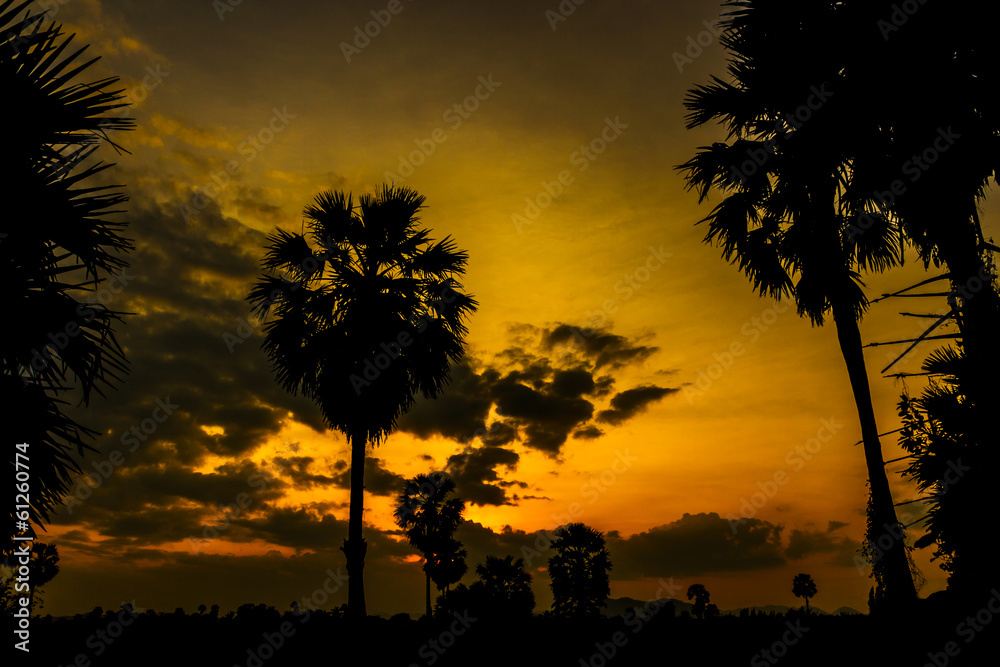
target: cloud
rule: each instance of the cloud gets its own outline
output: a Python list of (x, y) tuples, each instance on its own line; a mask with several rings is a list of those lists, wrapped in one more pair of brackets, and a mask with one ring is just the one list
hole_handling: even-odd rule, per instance
[(739, 525), (735, 534), (727, 520), (714, 513), (686, 514), (676, 521), (624, 538), (613, 532), (608, 534), (607, 543), (615, 568), (615, 577), (621, 579), (635, 579), (647, 577), (695, 576), (710, 573), (766, 569), (782, 565), (786, 562), (781, 539), (782, 527), (762, 520), (749, 519)]
[(596, 369), (607, 366), (613, 369), (619, 369), (634, 363), (641, 363), (657, 352), (659, 348), (639, 345), (622, 336), (611, 333), (605, 330), (582, 328), (567, 324), (560, 324), (546, 334), (545, 341), (547, 348), (551, 350), (559, 346), (566, 346), (581, 351), (585, 357), (593, 361)]
[(338, 485), (338, 478), (320, 474), (315, 474), (309, 471), (316, 459), (308, 456), (294, 456), (292, 457), (275, 457), (274, 462), (282, 471), (282, 476), (287, 477), (293, 486), (301, 488), (312, 488), (318, 486)]
[(480, 505), (497, 505), (514, 504), (508, 499), (505, 488), (519, 483), (512, 481), (502, 481), (497, 468), (504, 467), (509, 472), (515, 471), (520, 457), (515, 451), (501, 447), (485, 446), (478, 448), (467, 448), (465, 452), (449, 457), (446, 470), (455, 482), (458, 495), (468, 503)]
[(518, 376), (512, 373), (495, 383), (492, 388), (497, 411), (503, 418), (523, 428), (525, 444), (552, 455), (557, 454), (571, 432), (591, 419), (594, 412), (594, 404), (583, 398), (569, 398), (551, 392), (551, 384), (538, 389), (523, 384)]
[[(508, 329), (509, 346), (489, 360), (473, 354), (454, 368), (452, 383), (436, 401), (418, 400), (411, 412), (400, 419), (399, 428), (421, 437), (444, 436), (465, 444), (478, 437), (484, 444), (499, 446), (517, 442), (557, 459), (570, 436), (593, 440), (604, 433), (594, 422), (598, 402), (614, 391), (617, 373), (628, 365), (641, 363), (658, 350), (604, 330), (585, 332), (566, 323), (547, 328), (526, 324), (513, 324)], [(618, 426), (642, 412), (649, 404), (679, 389), (645, 385), (621, 392), (612, 399), (609, 408), (600, 412), (597, 421)], [(606, 366), (612, 374), (598, 371)], [(552, 356), (557, 346), (562, 354)]]
[[(395, 496), (399, 494), (406, 481), (404, 477), (390, 471), (384, 467), (384, 461), (376, 457), (365, 456), (365, 468), (364, 487), (367, 492), (381, 496)], [(343, 489), (350, 489), (350, 467), (347, 461), (341, 460), (334, 463), (334, 468), (337, 472), (333, 478), (334, 484)]]
[(207, 130), (158, 113), (152, 113), (150, 119), (151, 125), (162, 135), (174, 137), (183, 142), (199, 148), (212, 148), (224, 151), (234, 151), (234, 146), (232, 141), (222, 138), (223, 132), (218, 128)]
[(789, 535), (789, 544), (784, 553), (790, 560), (800, 560), (815, 554), (831, 554), (830, 564), (852, 567), (862, 545), (857, 541), (845, 536), (839, 537), (830, 534), (837, 529), (845, 525), (840, 522), (831, 521), (829, 525), (837, 527), (830, 528), (826, 531), (814, 530), (792, 529)]
[(615, 395), (610, 402), (611, 409), (602, 411), (598, 414), (597, 421), (608, 423), (614, 425), (619, 425), (643, 411), (652, 403), (659, 400), (668, 395), (680, 391), (679, 388), (666, 388), (647, 385), (626, 390)]
[(579, 429), (573, 433), (573, 437), (577, 439), (596, 439), (605, 434), (600, 428), (590, 425)]
[(464, 443), (474, 438), (478, 432), (485, 433), (485, 425), (493, 402), (488, 381), (485, 376), (474, 371), (468, 359), (453, 366), (451, 372), (451, 382), (437, 399), (418, 399), (407, 413), (401, 416), (398, 422), (398, 429), (424, 439), (440, 436)]

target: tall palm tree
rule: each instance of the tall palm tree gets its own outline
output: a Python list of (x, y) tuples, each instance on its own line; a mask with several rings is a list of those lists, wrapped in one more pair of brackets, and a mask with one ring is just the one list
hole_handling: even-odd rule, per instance
[(317, 403), (328, 425), (346, 435), (351, 449), (350, 513), (348, 535), (342, 547), (347, 560), (349, 610), (353, 617), (366, 615), (363, 572), (367, 544), (362, 537), (364, 462), (367, 443), (378, 445), (394, 430), (399, 416), (411, 407), (417, 394), (435, 398), (450, 379), (450, 365), (464, 356), (465, 319), (478, 307), (456, 279), (464, 273), (468, 253), (459, 250), (450, 237), (434, 242), (428, 230), (417, 227), (425, 199), (408, 188), (383, 186), (355, 202), (342, 192), (322, 192), (304, 212), (309, 236), (278, 230), (270, 235), (262, 265), (264, 272), (248, 297), (260, 319), (275, 315), (265, 326), (264, 346), (280, 384), (292, 394), (300, 392)]
[(832, 315), (860, 419), (871, 496), (867, 542), (880, 595), (893, 604), (904, 604), (916, 597), (907, 550), (896, 514), (886, 473), (864, 357), (859, 321), (868, 306), (860, 271), (883, 271), (898, 262), (898, 232), (891, 218), (850, 188), (851, 146), (873, 129), (865, 118), (852, 123), (853, 113), (843, 94), (842, 3), (758, 2), (754, 0), (733, 0), (721, 43), (730, 51), (729, 82), (714, 78), (712, 83), (694, 88), (686, 100), (689, 130), (715, 120), (726, 126), (731, 142), (703, 147), (695, 157), (679, 167), (703, 202), (714, 188), (727, 196), (703, 221), (708, 223), (707, 241), (721, 245), (724, 258), (739, 265), (761, 295), (795, 299), (799, 313), (820, 327)]
[[(68, 416), (62, 407), (72, 400), (88, 406), (93, 393), (114, 385), (127, 370), (127, 362), (113, 330), (122, 313), (113, 311), (92, 297), (104, 281), (128, 266), (123, 256), (133, 245), (121, 235), (127, 223), (108, 219), (126, 199), (118, 186), (93, 186), (92, 178), (110, 166), (94, 161), (93, 154), (103, 143), (115, 146), (108, 133), (134, 128), (134, 120), (108, 113), (127, 105), (120, 89), (115, 91), (116, 77), (76, 84), (71, 82), (98, 59), (79, 62), (84, 48), (74, 51), (60, 25), (44, 22), (44, 13), (29, 11), (30, 2), (0, 1), (0, 123), (9, 130), (1, 159), (5, 210), (0, 219), (0, 279), (6, 290), (7, 325), (0, 336), (0, 392), (5, 398), (5, 412), (15, 417), (5, 422), (8, 468), (14, 471), (18, 452), (28, 454), (32, 484), (27, 518), (36, 525), (46, 522), (69, 488), (72, 473), (81, 471), (72, 454), (83, 455), (95, 433)], [(5, 532), (0, 551), (7, 553), (13, 548), (12, 533)], [(15, 530), (15, 507), (9, 503), (9, 530)], [(14, 443), (26, 443), (28, 452), (14, 450)]]
[(556, 553), (547, 561), (553, 595), (553, 611), (558, 615), (582, 617), (599, 615), (602, 608), (606, 607), (610, 589), (610, 572), (612, 565), (603, 534), (581, 523), (571, 523), (557, 529), (551, 546)]
[(424, 569), (426, 586), (425, 602), (427, 618), (432, 616), (430, 581), (435, 580), (440, 590), (460, 580), (467, 570), (465, 562), (466, 553), (459, 542), (453, 539), (453, 534), (463, 519), (464, 501), (459, 498), (448, 498), (457, 489), (454, 481), (443, 473), (437, 472), (429, 474), (421, 474), (408, 481), (397, 499), (397, 504), (394, 514), (396, 522), (405, 532), (411, 545), (418, 549), (425, 557)]

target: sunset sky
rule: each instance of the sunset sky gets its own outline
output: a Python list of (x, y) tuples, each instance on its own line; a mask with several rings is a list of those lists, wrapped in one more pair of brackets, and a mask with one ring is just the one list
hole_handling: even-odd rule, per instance
[[(802, 602), (790, 595), (793, 575), (810, 572), (817, 584), (816, 607), (865, 609), (871, 580), (854, 565), (865, 525), (866, 476), (857, 418), (834, 328), (812, 328), (790, 304), (761, 299), (694, 224), (711, 210), (688, 191), (675, 167), (724, 134), (714, 128), (685, 131), (682, 99), (689, 88), (723, 72), (725, 55), (712, 30), (721, 7), (713, 0), (560, 3), (556, 0), (489, 2), (262, 0), (56, 0), (39, 3), (101, 59), (85, 76), (120, 75), (139, 128), (113, 137), (131, 154), (102, 156), (118, 163), (109, 179), (127, 185), (131, 268), (102, 296), (111, 307), (133, 313), (118, 330), (133, 370), (122, 387), (74, 414), (103, 434), (82, 463), (96, 488), (81, 480), (42, 538), (59, 546), (61, 573), (46, 587), (44, 611), (61, 616), (128, 602), (161, 611), (264, 601), (281, 609), (322, 587), (328, 571), (343, 568), (348, 509), (348, 447), (342, 434), (326, 431), (316, 406), (286, 393), (275, 383), (245, 297), (258, 274), (265, 235), (277, 226), (299, 232), (304, 208), (325, 188), (362, 194), (391, 179), (427, 197), (421, 219), (437, 239), (450, 234), (471, 257), (463, 284), (481, 305), (469, 324), (468, 355), (442, 399), (420, 402), (371, 456), (366, 483), (366, 586), (369, 612), (419, 614), (423, 604), (422, 563), (391, 521), (394, 497), (406, 477), (447, 469), (468, 505), (458, 536), (469, 551), (470, 571), (489, 554), (528, 558), (540, 612), (550, 605), (543, 532), (574, 519), (606, 533), (613, 563), (611, 597), (653, 598), (672, 577), (679, 598), (691, 583), (704, 583), (721, 609)], [(933, 312), (945, 306), (942, 299), (873, 304), (861, 327), (866, 343), (911, 338), (923, 328), (899, 311)], [(898, 428), (895, 406), (905, 385), (878, 375), (900, 349), (891, 345), (867, 350), (880, 431)], [(907, 287), (927, 275), (910, 250), (905, 268), (868, 280), (871, 295)], [(915, 554), (929, 593), (944, 587), (945, 577), (926, 549)], [(888, 467), (897, 502), (917, 497), (894, 463)], [(923, 345), (898, 370), (915, 370), (932, 345)], [(892, 434), (883, 439), (886, 460), (901, 456)], [(733, 525), (757, 492), (753, 517)], [(987, 205), (983, 221), (994, 234), (996, 215)], [(324, 607), (346, 602), (345, 584)], [(913, 503), (900, 508), (913, 521), (922, 513)]]

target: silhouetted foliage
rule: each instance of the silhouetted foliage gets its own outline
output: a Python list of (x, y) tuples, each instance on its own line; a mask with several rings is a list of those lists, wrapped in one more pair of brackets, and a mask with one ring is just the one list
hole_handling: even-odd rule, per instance
[(922, 371), (931, 375), (931, 383), (917, 399), (904, 392), (900, 409), (904, 429), (899, 443), (914, 456), (907, 471), (928, 496), (927, 533), (915, 543), (921, 547), (936, 543), (935, 555), (950, 574), (948, 586), (968, 599), (1000, 585), (991, 531), (983, 530), (979, 511), (994, 502), (994, 472), (1000, 464), (1000, 443), (995, 418), (1000, 405), (1000, 356), (995, 353), (1000, 334), (1000, 297), (995, 260), (996, 244), (985, 237), (979, 210), (997, 173), (997, 138), (1000, 134), (1000, 112), (995, 91), (1000, 81), (1000, 42), (995, 38), (1000, 11), (996, 3), (920, 3), (920, 11), (901, 28), (883, 22), (877, 31), (863, 20), (890, 16), (898, 6), (888, 0), (864, 3), (852, 47), (867, 56), (864, 69), (858, 68), (850, 96), (863, 101), (876, 132), (865, 138), (867, 150), (859, 152), (851, 177), (868, 190), (885, 193), (883, 205), (895, 218), (927, 267), (945, 267), (937, 277), (951, 285), (948, 293), (930, 292), (946, 298), (948, 312), (939, 311), (924, 334), (943, 332), (938, 326), (949, 323), (960, 345), (939, 350), (926, 359)]
[(535, 598), (531, 586), (532, 576), (525, 570), (523, 558), (515, 560), (509, 555), (501, 559), (493, 556), (487, 556), (484, 563), (477, 565), (476, 570), (479, 580), (473, 587), (481, 587), (486, 604), (491, 613), (506, 618), (529, 616), (535, 607)]
[(693, 600), (693, 607), (692, 612), (698, 619), (702, 619), (706, 613), (707, 607), (710, 601), (710, 594), (702, 584), (693, 584), (687, 589), (686, 596), (688, 600)]
[(248, 297), (260, 319), (275, 315), (265, 326), (264, 346), (280, 384), (291, 393), (301, 392), (318, 404), (328, 425), (346, 435), (351, 445), (351, 488), (349, 534), (342, 548), (347, 559), (349, 606), (353, 615), (365, 616), (363, 573), (367, 544), (362, 537), (362, 525), (365, 446), (370, 442), (377, 445), (394, 430), (398, 417), (411, 407), (417, 395), (436, 397), (450, 380), (450, 366), (464, 356), (465, 320), (478, 306), (455, 278), (463, 275), (468, 257), (449, 237), (434, 242), (429, 231), (417, 227), (425, 199), (410, 189), (384, 186), (355, 202), (343, 192), (322, 192), (304, 212), (309, 236), (278, 230), (270, 235), (260, 278)]
[(29, 582), (31, 587), (27, 590), (17, 586), (19, 577), (17, 571), (20, 564), (16, 558), (9, 558), (10, 574), (4, 574), (0, 580), (0, 613), (12, 613), (22, 607), (18, 600), (25, 596), (28, 600), (28, 607), (33, 613), (42, 607), (41, 588), (52, 580), (60, 572), (58, 550), (55, 544), (32, 541), (28, 565), (30, 575)]
[(394, 514), (397, 525), (403, 528), (410, 544), (419, 550), (425, 557), (424, 571), (426, 576), (426, 613), (429, 618), (431, 614), (430, 582), (434, 581), (440, 591), (460, 580), (468, 570), (465, 561), (467, 554), (460, 543), (452, 537), (462, 520), (464, 501), (459, 498), (448, 498), (455, 490), (455, 482), (443, 472), (427, 474), (421, 474), (408, 481), (397, 499), (397, 505)]
[(556, 553), (547, 561), (554, 601), (552, 609), (556, 615), (576, 617), (597, 616), (606, 605), (610, 591), (610, 572), (612, 564), (601, 533), (581, 523), (572, 523), (555, 530), (556, 538), (550, 546)]
[[(78, 62), (83, 49), (73, 50), (60, 25), (44, 22), (44, 12), (27, 9), (33, 3), (8, 0), (0, 4), (0, 125), (7, 129), (1, 163), (4, 212), (0, 219), (0, 277), (5, 287), (5, 325), (0, 343), (3, 372), (0, 384), (5, 414), (17, 416), (5, 422), (6, 460), (13, 476), (17, 443), (29, 444), (31, 479), (29, 520), (37, 525), (47, 522), (69, 488), (72, 474), (81, 471), (71, 452), (82, 456), (96, 433), (67, 416), (62, 406), (71, 400), (88, 406), (93, 395), (120, 382), (128, 364), (113, 329), (123, 314), (97, 302), (95, 294), (106, 280), (129, 265), (122, 256), (134, 246), (121, 235), (127, 224), (110, 220), (126, 198), (118, 186), (93, 186), (92, 178), (110, 166), (91, 159), (102, 144), (114, 145), (108, 133), (135, 128), (133, 120), (108, 113), (126, 106), (121, 90), (113, 90), (118, 78), (70, 83), (97, 60)], [(0, 553), (10, 553), (16, 516), (12, 501)]]
[(805, 602), (806, 611), (809, 612), (809, 600), (818, 593), (816, 585), (809, 574), (799, 573), (793, 579), (793, 584), (792, 593), (797, 597), (803, 598)]
[(861, 148), (857, 139), (871, 133), (866, 116), (852, 111), (861, 102), (844, 95), (845, 61), (857, 47), (843, 35), (850, 32), (851, 6), (837, 1), (804, 3), (793, 0), (730, 0), (720, 41), (729, 53), (728, 81), (713, 77), (711, 83), (693, 88), (685, 101), (689, 129), (717, 121), (725, 128), (729, 141), (701, 148), (695, 157), (679, 167), (703, 202), (714, 189), (726, 196), (702, 222), (709, 224), (705, 241), (721, 246), (724, 259), (738, 265), (761, 295), (778, 299), (794, 297), (799, 314), (818, 326), (832, 315), (858, 411), (872, 499), (867, 541), (871, 546), (888, 534), (889, 546), (872, 559), (875, 583), (896, 606), (916, 599), (908, 555), (892, 500), (870, 390), (858, 321), (869, 307), (860, 272), (883, 271), (901, 263), (900, 233), (894, 217), (879, 208), (874, 190), (855, 187), (849, 177), (851, 161)]

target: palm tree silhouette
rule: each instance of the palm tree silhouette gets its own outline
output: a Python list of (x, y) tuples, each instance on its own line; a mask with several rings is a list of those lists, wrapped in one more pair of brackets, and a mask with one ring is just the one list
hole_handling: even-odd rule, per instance
[(606, 607), (610, 589), (609, 575), (612, 565), (603, 534), (581, 523), (571, 523), (556, 530), (552, 547), (556, 553), (547, 561), (553, 595), (553, 611), (558, 615), (579, 617), (599, 615), (602, 608)]
[(467, 571), (465, 560), (466, 552), (452, 536), (462, 520), (465, 504), (460, 498), (448, 498), (456, 489), (454, 481), (443, 473), (437, 472), (429, 474), (420, 474), (407, 482), (397, 499), (397, 504), (394, 514), (397, 525), (403, 528), (410, 544), (420, 551), (425, 557), (424, 569), (426, 582), (426, 613), (428, 620), (432, 614), (430, 585), (433, 579), (440, 590), (461, 579)]
[(356, 206), (350, 194), (324, 191), (304, 210), (309, 236), (278, 230), (270, 235), (262, 265), (264, 272), (248, 296), (260, 320), (275, 315), (265, 326), (265, 349), (281, 385), (292, 394), (300, 392), (317, 403), (328, 425), (346, 435), (351, 449), (350, 513), (348, 536), (342, 547), (348, 564), (348, 607), (353, 617), (366, 616), (363, 573), (367, 544), (362, 537), (364, 462), (367, 443), (378, 445), (394, 430), (398, 417), (411, 407), (417, 394), (436, 398), (450, 379), (450, 366), (464, 355), (465, 318), (475, 311), (477, 302), (464, 293), (456, 277), (464, 274), (468, 254), (459, 250), (449, 236), (434, 243), (428, 230), (416, 228), (425, 199), (408, 188), (382, 186), (372, 195), (363, 195)]
[[(853, 115), (838, 92), (843, 68), (831, 54), (838, 53), (840, 9), (836, 4), (733, 0), (722, 42), (730, 50), (731, 83), (714, 78), (712, 83), (694, 88), (686, 100), (689, 130), (716, 120), (726, 127), (733, 142), (703, 147), (694, 158), (679, 167), (702, 202), (714, 188), (728, 195), (702, 222), (709, 223), (705, 241), (721, 245), (725, 259), (739, 265), (758, 293), (778, 299), (793, 296), (799, 313), (819, 326), (832, 314), (859, 416), (870, 489), (868, 545), (889, 544), (882, 557), (873, 559), (873, 575), (885, 601), (903, 605), (916, 597), (907, 550), (891, 496), (867, 374), (859, 322), (868, 305), (859, 271), (883, 271), (898, 263), (899, 232), (891, 219), (854, 190), (847, 191), (851, 154), (846, 151), (870, 128), (849, 122)], [(858, 234), (856, 222), (863, 217), (866, 232)]]
[(530, 615), (535, 605), (535, 598), (531, 586), (531, 575), (525, 570), (524, 561), (520, 558), (515, 561), (510, 554), (503, 558), (487, 556), (484, 563), (477, 565), (476, 570), (479, 580), (473, 586), (482, 589), (487, 608), (495, 612), (498, 617), (505, 618)]
[(816, 585), (809, 574), (799, 573), (793, 579), (793, 586), (792, 593), (797, 597), (804, 598), (806, 611), (809, 612), (809, 599), (817, 594), (817, 589)]
[[(117, 77), (76, 84), (70, 82), (97, 60), (78, 62), (83, 49), (68, 49), (71, 40), (55, 22), (44, 25), (44, 13), (27, 9), (31, 2), (0, 1), (0, 90), (5, 103), (0, 105), (0, 124), (13, 130), (6, 136), (2, 160), (5, 210), (0, 219), (0, 276), (6, 289), (6, 316), (13, 325), (4, 327), (0, 347), (3, 374), (0, 383), (6, 413), (17, 417), (5, 421), (6, 438), (12, 443), (28, 443), (31, 478), (29, 521), (37, 525), (49, 521), (49, 513), (60, 505), (75, 473), (82, 472), (70, 454), (83, 455), (96, 432), (77, 423), (63, 411), (69, 395), (88, 406), (93, 393), (115, 385), (127, 371), (127, 362), (113, 327), (122, 314), (94, 301), (93, 295), (105, 280), (129, 266), (122, 255), (134, 246), (120, 234), (127, 224), (108, 219), (126, 199), (118, 186), (94, 186), (89, 180), (110, 166), (92, 160), (95, 151), (105, 143), (117, 148), (108, 133), (135, 128), (133, 119), (107, 114), (128, 105), (121, 90), (113, 90)], [(13, 547), (12, 532), (5, 531), (0, 552), (9, 553)], [(16, 448), (7, 446), (8, 468), (15, 470)], [(8, 527), (15, 529), (14, 503), (10, 503)]]

